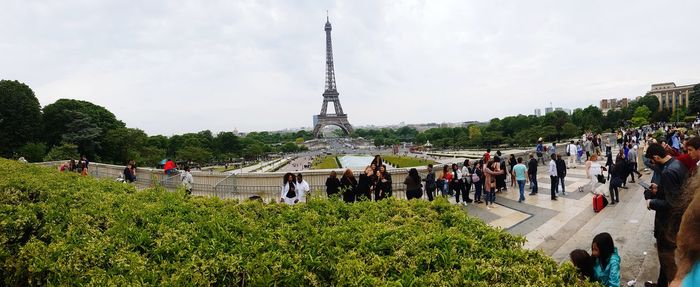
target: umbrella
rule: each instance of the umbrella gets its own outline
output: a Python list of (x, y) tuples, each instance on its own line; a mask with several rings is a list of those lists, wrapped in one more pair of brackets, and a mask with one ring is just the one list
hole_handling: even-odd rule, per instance
[(164, 159), (158, 164), (163, 165), (165, 165), (166, 161), (166, 159)]

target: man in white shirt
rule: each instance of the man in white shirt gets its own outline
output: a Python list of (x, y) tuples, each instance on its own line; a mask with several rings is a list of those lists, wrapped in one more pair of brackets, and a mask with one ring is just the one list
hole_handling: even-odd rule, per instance
[(566, 146), (567, 160), (568, 158), (567, 168), (571, 167), (575, 168), (575, 162), (577, 154), (577, 148), (573, 140), (571, 140), (569, 144)]
[(183, 186), (185, 187), (187, 195), (191, 195), (193, 186), (193, 177), (191, 173), (190, 172), (190, 167), (186, 166), (183, 173), (181, 175), (181, 181)]
[(559, 184), (559, 180), (556, 165), (556, 154), (552, 154), (551, 159), (549, 163), (549, 173), (551, 181), (551, 186), (550, 184), (551, 192), (551, 200), (557, 200), (556, 193)]
[(301, 202), (306, 202), (306, 196), (307, 194), (310, 190), (309, 184), (304, 180), (303, 181), (303, 177), (301, 173), (300, 172), (297, 176), (297, 183), (296, 185), (300, 203)]

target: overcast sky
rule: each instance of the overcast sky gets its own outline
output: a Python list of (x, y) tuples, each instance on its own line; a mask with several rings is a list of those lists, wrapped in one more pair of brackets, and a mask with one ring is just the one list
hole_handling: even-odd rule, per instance
[(43, 107), (63, 97), (84, 100), (106, 107), (130, 127), (143, 129), (149, 134), (171, 134), (202, 131), (248, 131), (311, 127), (313, 114), (319, 114), (324, 86), (326, 9), (330, 13), (337, 83), (341, 104), (353, 125), (437, 122), (482, 121), (514, 114), (532, 114), (534, 109), (552, 105), (571, 109), (599, 103), (599, 99), (643, 96), (653, 83), (673, 81), (680, 85), (700, 82), (700, 16), (700, 1), (328, 1), (63, 1), (0, 0), (0, 79), (18, 80), (31, 86)]

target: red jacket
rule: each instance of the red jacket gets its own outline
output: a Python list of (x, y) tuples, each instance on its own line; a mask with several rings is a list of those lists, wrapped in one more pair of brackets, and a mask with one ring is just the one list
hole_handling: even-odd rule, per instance
[(169, 161), (167, 161), (164, 166), (164, 171), (168, 172), (167, 171), (169, 170), (177, 168), (176, 167), (175, 163), (171, 160)]

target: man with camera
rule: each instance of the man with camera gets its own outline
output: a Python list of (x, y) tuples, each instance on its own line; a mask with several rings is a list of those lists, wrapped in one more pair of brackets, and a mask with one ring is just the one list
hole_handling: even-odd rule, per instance
[(660, 271), (657, 286), (668, 286), (668, 283), (674, 278), (676, 270), (674, 255), (676, 247), (675, 240), (679, 226), (682, 212), (676, 212), (681, 199), (682, 187), (686, 180), (688, 173), (686, 167), (680, 162), (667, 153), (661, 144), (653, 143), (648, 146), (645, 156), (651, 164), (658, 168), (661, 172), (658, 182), (654, 182), (645, 189), (644, 194), (647, 204), (648, 209), (656, 211), (654, 226), (654, 236), (657, 240), (657, 248), (660, 267)]

